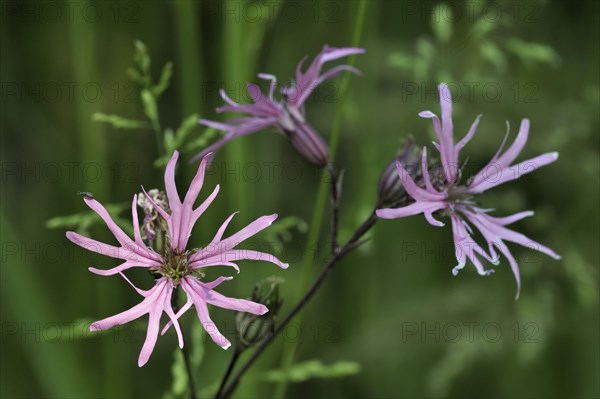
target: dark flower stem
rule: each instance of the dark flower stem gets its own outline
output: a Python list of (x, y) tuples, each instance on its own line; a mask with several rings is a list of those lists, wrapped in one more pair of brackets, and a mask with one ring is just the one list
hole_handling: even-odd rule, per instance
[(338, 178), (338, 174), (333, 164), (327, 164), (327, 170), (329, 173), (331, 181), (331, 191), (332, 211), (331, 234), (331, 252), (334, 256), (339, 248), (337, 234), (338, 236), (339, 213), (340, 191), (339, 181)]
[[(331, 257), (325, 264), (311, 286), (300, 300), (276, 328), (268, 335), (264, 339), (252, 355), (240, 369), (225, 389), (221, 388), (216, 397), (218, 399), (223, 399), (227, 398), (234, 392), (242, 377), (252, 365), (261, 355), (273, 340), (313, 297), (316, 293), (327, 276), (333, 268), (345, 255), (365, 242), (360, 240), (374, 225), (378, 219), (375, 213), (375, 209), (379, 208), (379, 202), (371, 214), (355, 231), (351, 237), (346, 243), (333, 253)], [(229, 375), (238, 359), (233, 360), (228, 371)], [(227, 375), (223, 380), (222, 386), (227, 379)]]

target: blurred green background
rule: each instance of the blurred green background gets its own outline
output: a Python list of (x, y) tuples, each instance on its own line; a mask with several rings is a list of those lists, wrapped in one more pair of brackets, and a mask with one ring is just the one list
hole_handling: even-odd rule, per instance
[[(180, 363), (172, 369), (176, 341), (172, 333), (160, 338), (149, 363), (140, 370), (136, 364), (147, 321), (94, 335), (85, 332), (90, 322), (129, 308), (140, 298), (122, 279), (91, 275), (86, 266), (111, 267), (116, 261), (84, 252), (66, 241), (64, 230), (77, 229), (109, 243), (112, 238), (104, 225), (91, 218), (52, 219), (88, 211), (76, 192), (89, 191), (103, 203), (114, 204), (125, 224), (131, 219), (126, 206), (141, 185), (162, 188), (162, 169), (153, 165), (159, 153), (152, 127), (121, 129), (91, 119), (94, 113), (114, 114), (134, 120), (147, 120), (139, 89), (126, 70), (134, 66), (134, 41), (144, 42), (151, 61), (149, 71), (156, 81), (167, 61), (173, 63), (171, 82), (158, 101), (159, 131), (176, 128), (191, 114), (222, 121), (213, 111), (220, 103), (219, 86), (240, 99), (245, 81), (257, 81), (257, 72), (273, 73), (286, 84), (303, 55), (316, 56), (324, 43), (341, 47), (357, 41), (368, 51), (354, 60), (365, 76), (352, 78), (348, 97), (340, 106), (341, 77), (321, 87), (307, 105), (307, 114), (314, 127), (329, 140), (338, 110), (342, 121), (336, 163), (345, 173), (342, 207), (342, 239), (371, 211), (378, 175), (391, 160), (401, 139), (411, 133), (422, 146), (434, 138), (429, 122), (416, 116), (424, 108), (439, 112), (435, 90), (438, 81), (450, 82), (455, 100), (454, 126), (458, 135), (464, 134), (477, 114), (484, 114), (478, 133), (464, 152), (476, 166), (488, 161), (501, 143), (508, 119), (514, 136), (521, 117), (531, 119), (531, 134), (520, 161), (548, 151), (560, 151), (560, 161), (486, 194), (482, 203), (502, 215), (531, 208), (536, 217), (520, 222), (515, 228), (564, 256), (559, 263), (536, 252), (511, 245), (521, 264), (523, 287), (519, 301), (514, 301), (515, 281), (505, 261), (493, 276), (482, 279), (470, 266), (454, 279), (450, 229), (431, 227), (420, 217), (378, 222), (368, 244), (346, 258), (297, 320), (243, 379), (236, 397), (270, 397), (285, 391), (273, 373), (289, 355), (298, 363), (320, 359), (324, 367), (340, 362), (336, 379), (317, 371), (312, 379), (288, 383), (286, 397), (598, 397), (600, 364), (598, 298), (599, 230), (599, 3), (595, 1), (552, 2), (548, 1), (466, 2), (368, 1), (361, 15), (359, 1), (209, 2), (111, 1), (1, 2), (2, 245), (1, 288), (2, 329), (0, 389), (1, 397), (157, 397), (181, 395), (186, 389), (173, 384), (172, 374), (181, 379)], [(285, 139), (269, 131), (243, 138), (218, 153), (207, 187), (222, 183), (219, 198), (197, 225), (193, 238), (195, 246), (207, 241), (230, 212), (242, 210), (231, 228), (239, 228), (258, 216), (277, 212), (284, 221), (275, 233), (258, 236), (257, 245), (274, 244), (275, 251), (292, 266), (286, 271), (254, 262), (242, 263), (242, 273), (222, 291), (229, 296), (248, 297), (255, 282), (272, 274), (283, 277), (284, 313), (315, 274), (327, 255), (306, 244), (311, 227), (321, 234), (319, 242), (327, 243), (329, 201), (322, 219), (313, 216), (321, 174), (302, 160)], [(195, 352), (199, 393), (209, 394), (227, 366), (230, 355), (200, 336), (193, 340), (188, 332), (198, 324), (192, 311), (183, 318), (185, 332)], [(179, 187), (186, 187), (198, 166), (185, 164), (213, 133), (193, 124), (177, 147), (186, 150), (178, 170)], [(232, 337), (233, 313), (215, 309), (211, 313), (227, 336)], [(296, 367), (301, 379), (312, 376), (306, 363)], [(140, 271), (134, 280), (146, 288), (152, 281)]]

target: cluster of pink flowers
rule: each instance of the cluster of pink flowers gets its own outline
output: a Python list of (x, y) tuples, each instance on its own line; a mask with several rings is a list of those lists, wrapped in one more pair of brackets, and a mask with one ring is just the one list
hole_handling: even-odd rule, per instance
[[(451, 221), (456, 256), (458, 263), (451, 272), (456, 276), (469, 259), (480, 275), (490, 275), (494, 269), (486, 269), (480, 259), (484, 259), (496, 266), (499, 262), (498, 251), (506, 257), (516, 278), (518, 298), (521, 284), (519, 266), (504, 241), (513, 242), (539, 251), (559, 260), (559, 255), (549, 248), (532, 240), (524, 235), (508, 228), (506, 226), (534, 214), (531, 210), (504, 217), (494, 217), (489, 214), (490, 210), (479, 207), (472, 199), (477, 194), (522, 176), (557, 160), (558, 153), (547, 153), (517, 164), (512, 164), (522, 150), (527, 141), (529, 132), (529, 121), (523, 118), (517, 137), (511, 146), (503, 152), (506, 136), (499, 149), (487, 166), (473, 177), (465, 185), (460, 184), (461, 172), (459, 165), (459, 153), (475, 134), (479, 121), (478, 116), (465, 136), (455, 144), (452, 116), (452, 100), (450, 90), (446, 84), (439, 84), (439, 94), (442, 114), (441, 119), (431, 111), (422, 111), (419, 116), (433, 120), (434, 129), (438, 142), (434, 144), (440, 155), (444, 178), (442, 182), (435, 187), (430, 176), (426, 147), (422, 151), (421, 171), (423, 184), (418, 186), (400, 162), (395, 163), (403, 186), (414, 202), (404, 207), (377, 210), (379, 218), (394, 219), (422, 213), (430, 224), (440, 227), (445, 225), (434, 217), (434, 212), (449, 217)], [(487, 243), (488, 252), (472, 238), (473, 227), (477, 228)]]
[[(137, 211), (138, 196), (134, 196), (132, 204), (133, 240), (116, 224), (103, 206), (90, 195), (83, 196), (85, 203), (101, 217), (118, 242), (119, 246), (102, 243), (73, 232), (65, 233), (68, 239), (85, 249), (125, 261), (119, 265), (107, 270), (90, 267), (91, 272), (103, 276), (120, 275), (143, 297), (142, 301), (131, 309), (92, 323), (91, 330), (103, 330), (132, 321), (148, 314), (149, 320), (146, 338), (138, 360), (140, 368), (147, 362), (158, 339), (161, 317), (165, 312), (169, 321), (162, 327), (162, 335), (173, 325), (181, 348), (185, 344), (178, 319), (194, 305), (201, 324), (216, 344), (226, 349), (232, 344), (221, 334), (209, 316), (208, 305), (260, 316), (269, 310), (262, 304), (247, 300), (227, 297), (215, 291), (216, 286), (233, 278), (222, 276), (212, 281), (204, 281), (203, 267), (229, 266), (240, 272), (236, 261), (245, 259), (268, 261), (284, 269), (289, 266), (272, 255), (254, 250), (235, 249), (239, 244), (271, 225), (276, 218), (276, 214), (260, 217), (239, 231), (225, 238), (224, 234), (235, 213), (227, 218), (207, 245), (198, 249), (190, 249), (188, 244), (194, 225), (220, 192), (218, 185), (198, 207), (193, 208), (200, 192), (211, 153), (229, 141), (273, 126), (288, 138), (297, 151), (310, 163), (323, 168), (330, 159), (327, 145), (306, 120), (304, 104), (319, 84), (343, 71), (359, 74), (359, 70), (347, 65), (340, 65), (322, 73), (325, 62), (364, 52), (361, 48), (333, 48), (326, 46), (306, 70), (302, 70), (304, 59), (297, 66), (295, 84), (281, 88), (281, 99), (275, 99), (276, 78), (268, 74), (259, 74), (260, 78), (272, 81), (266, 97), (257, 85), (247, 84), (254, 103), (243, 105), (233, 101), (221, 90), (221, 95), (227, 104), (216, 112), (238, 112), (246, 115), (221, 122), (203, 120), (199, 123), (227, 132), (222, 138), (195, 157), (203, 158), (182, 202), (175, 185), (175, 170), (179, 154), (176, 150), (166, 167), (165, 176), (166, 199), (154, 200), (145, 190), (142, 203), (147, 214), (143, 230), (150, 241), (159, 232), (166, 238), (165, 250), (158, 253), (143, 241)], [(431, 111), (420, 112), (420, 117), (432, 119), (438, 142), (434, 143), (444, 171), (434, 170), (429, 165), (426, 148), (421, 149), (420, 171), (413, 179), (402, 163), (412, 157), (413, 142), (407, 144), (407, 150), (397, 158), (396, 167), (401, 181), (394, 180), (389, 167), (380, 180), (380, 194), (391, 200), (402, 189), (401, 196), (408, 194), (411, 202), (399, 208), (383, 208), (376, 211), (378, 218), (392, 219), (421, 214), (434, 226), (445, 226), (438, 216), (450, 217), (457, 264), (452, 270), (454, 276), (470, 261), (481, 275), (488, 275), (494, 271), (485, 267), (483, 260), (497, 266), (501, 253), (508, 260), (517, 281), (517, 297), (521, 287), (519, 267), (505, 242), (511, 242), (540, 251), (556, 259), (561, 258), (554, 251), (507, 227), (511, 224), (534, 214), (529, 210), (504, 217), (491, 216), (491, 210), (480, 207), (473, 199), (476, 195), (555, 161), (558, 153), (547, 153), (524, 162), (513, 164), (527, 142), (530, 121), (522, 120), (517, 137), (507, 150), (503, 151), (506, 138), (488, 165), (465, 183), (461, 183), (460, 152), (477, 131), (479, 116), (464, 137), (455, 143), (452, 116), (452, 101), (448, 85), (440, 84), (439, 89), (441, 108), (441, 119)], [(134, 267), (147, 268), (156, 278), (153, 287), (148, 290), (139, 289), (123, 273)], [(174, 292), (179, 286), (185, 293), (188, 301), (178, 310), (173, 308)], [(487, 244), (482, 246), (473, 237), (476, 228)], [(155, 231), (153, 222), (162, 220), (162, 232)]]
[[(204, 328), (216, 344), (226, 349), (231, 345), (228, 339), (221, 334), (209, 316), (208, 304), (227, 309), (261, 315), (269, 311), (264, 305), (247, 300), (227, 297), (213, 290), (220, 284), (233, 278), (223, 276), (209, 282), (202, 281), (200, 269), (213, 266), (229, 266), (240, 272), (235, 261), (246, 259), (268, 261), (284, 269), (289, 266), (272, 255), (254, 250), (236, 249), (239, 244), (271, 225), (276, 218), (276, 214), (260, 217), (236, 233), (223, 239), (226, 228), (236, 213), (228, 217), (218, 230), (210, 243), (201, 249), (186, 250), (194, 224), (219, 193), (219, 186), (194, 210), (194, 206), (202, 187), (209, 154), (202, 161), (183, 200), (179, 197), (175, 182), (175, 171), (178, 155), (176, 150), (166, 168), (165, 177), (166, 192), (170, 209), (170, 214), (154, 203), (149, 195), (145, 195), (168, 226), (166, 234), (168, 244), (164, 254), (160, 254), (145, 245), (142, 239), (136, 206), (137, 194), (132, 200), (132, 211), (134, 235), (133, 240), (116, 224), (102, 205), (89, 195), (84, 197), (85, 203), (101, 217), (121, 246), (117, 247), (88, 238), (74, 232), (66, 232), (67, 238), (83, 248), (107, 256), (124, 260), (119, 266), (106, 270), (89, 267), (90, 272), (105, 276), (120, 274), (144, 299), (137, 305), (126, 311), (93, 323), (90, 327), (92, 331), (103, 330), (126, 323), (148, 314), (149, 321), (146, 339), (138, 359), (138, 366), (143, 366), (148, 360), (157, 341), (162, 314), (166, 313), (170, 321), (163, 329), (163, 334), (172, 324), (176, 330), (180, 348), (185, 344), (178, 321), (179, 317), (193, 305)], [(150, 290), (142, 290), (134, 286), (123, 272), (134, 267), (143, 267), (160, 276)], [(187, 303), (175, 314), (172, 305), (173, 291), (179, 284), (187, 296)]]

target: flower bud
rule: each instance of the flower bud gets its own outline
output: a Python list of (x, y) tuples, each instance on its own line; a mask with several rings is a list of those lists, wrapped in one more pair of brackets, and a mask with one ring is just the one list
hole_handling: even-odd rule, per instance
[(308, 162), (318, 167), (322, 167), (326, 166), (329, 160), (329, 152), (327, 144), (324, 140), (308, 123), (304, 122), (296, 125), (294, 130), (288, 131), (284, 131), (293, 146), (302, 156)]
[[(146, 197), (143, 192), (138, 194), (138, 198), (137, 205), (142, 208), (145, 214), (142, 227), (143, 233), (143, 239), (147, 241), (154, 241), (156, 237), (156, 229), (164, 226), (160, 226), (162, 219), (158, 217), (158, 213), (151, 203)], [(154, 203), (166, 211), (168, 211), (169, 207), (166, 195), (164, 192), (157, 189), (152, 189), (148, 191), (148, 193)]]
[(277, 125), (290, 141), (292, 145), (302, 156), (305, 160), (314, 165), (321, 168), (326, 166), (329, 161), (329, 152), (327, 144), (324, 140), (308, 123), (300, 110), (293, 106), (287, 106), (286, 111), (281, 115)]
[(260, 316), (242, 312), (238, 313), (236, 320), (237, 334), (239, 338), (238, 344), (242, 350), (260, 342), (272, 331), (275, 325), (275, 320), (283, 302), (279, 295), (279, 285), (283, 283), (283, 279), (276, 277), (270, 277), (256, 284), (251, 297), (251, 301), (265, 305), (270, 311), (265, 314)]
[(405, 193), (404, 189), (397, 170), (396, 163), (400, 162), (411, 175), (414, 178), (418, 169), (415, 166), (418, 159), (414, 139), (411, 135), (401, 143), (396, 157), (386, 168), (382, 173), (379, 180), (377, 189), (379, 198), (385, 206), (396, 203), (401, 200)]

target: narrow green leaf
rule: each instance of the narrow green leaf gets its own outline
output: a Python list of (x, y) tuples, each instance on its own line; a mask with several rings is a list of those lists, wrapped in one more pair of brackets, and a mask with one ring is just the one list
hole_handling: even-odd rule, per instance
[(175, 135), (172, 129), (168, 128), (167, 128), (164, 133), (164, 137), (163, 138), (167, 154), (170, 154), (177, 146)]
[(441, 43), (446, 43), (451, 38), (453, 29), (452, 25), (453, 15), (452, 8), (447, 5), (443, 3), (438, 3), (434, 8), (432, 13), (431, 26), (434, 33), (437, 39)]
[(94, 113), (92, 116), (92, 120), (96, 122), (100, 122), (107, 123), (118, 129), (146, 129), (151, 127), (147, 122), (143, 121), (134, 120), (122, 117), (117, 115), (100, 113)]
[(141, 97), (144, 110), (145, 114), (155, 127), (158, 123), (158, 114), (156, 100), (150, 91), (146, 89), (141, 91)]
[(409, 71), (413, 69), (414, 63), (414, 57), (410, 55), (402, 53), (397, 52), (389, 55), (388, 61), (391, 66), (397, 67)]
[(137, 69), (129, 67), (126, 71), (127, 74), (134, 82), (141, 83), (139, 84), (143, 83), (143, 78), (139, 71)]
[(220, 131), (213, 128), (206, 128), (199, 136), (188, 144), (184, 149), (186, 152), (197, 151), (201, 150), (208, 146), (211, 141), (220, 134)]
[(171, 366), (172, 382), (171, 389), (162, 396), (165, 398), (185, 398), (188, 388), (188, 376), (185, 364), (185, 360), (182, 351), (178, 348), (176, 348), (173, 355), (173, 362)]
[(559, 55), (549, 46), (537, 43), (530, 42), (526, 42), (518, 38), (514, 37), (508, 40), (506, 44), (507, 50), (518, 56), (527, 66), (531, 66), (536, 63), (542, 63), (557, 66), (561, 62)]
[(147, 49), (145, 44), (141, 40), (136, 40), (134, 43), (135, 49), (134, 60), (144, 75), (148, 75), (150, 67), (150, 58), (147, 53)]
[(304, 220), (296, 216), (288, 216), (276, 221), (265, 234), (265, 238), (267, 241), (272, 243), (277, 242), (286, 243), (292, 241), (292, 230), (295, 229), (304, 234), (308, 231), (308, 223)]
[(164, 66), (162, 70), (161, 75), (157, 84), (152, 87), (152, 93), (154, 94), (155, 98), (159, 98), (162, 93), (169, 87), (171, 77), (172, 77), (173, 68), (173, 64), (171, 62), (167, 62)]
[(483, 59), (487, 60), (495, 66), (499, 72), (505, 72), (507, 65), (507, 61), (505, 56), (501, 49), (497, 45), (490, 41), (486, 41), (482, 42), (480, 46), (480, 53)]
[[(192, 130), (197, 127), (200, 126), (198, 122), (199, 118), (200, 118), (198, 114), (192, 114), (183, 120), (181, 125), (177, 130), (175, 135), (177, 139), (178, 146), (181, 146)], [(202, 133), (206, 135), (206, 132)]]
[[(92, 210), (64, 216), (57, 216), (46, 221), (45, 226), (50, 229), (63, 229), (67, 230), (71, 229), (83, 234), (87, 234), (90, 227), (95, 224), (100, 222), (103, 220)], [(130, 204), (126, 203), (122, 203), (120, 204), (106, 204), (105, 207), (108, 213), (112, 216), (114, 221), (127, 233), (133, 235), (133, 229), (130, 221), (117, 216), (125, 210), (130, 208)]]

